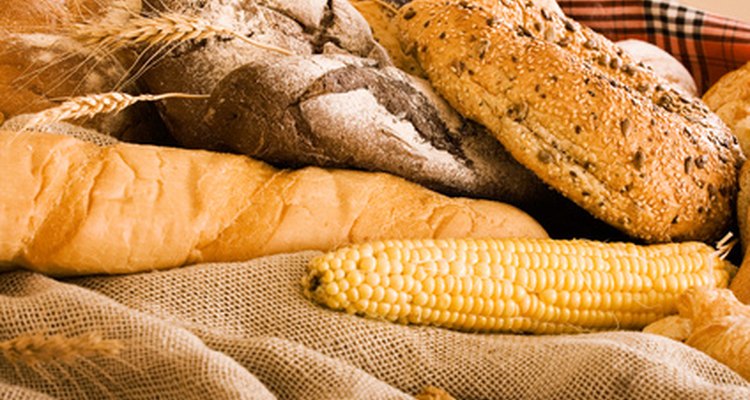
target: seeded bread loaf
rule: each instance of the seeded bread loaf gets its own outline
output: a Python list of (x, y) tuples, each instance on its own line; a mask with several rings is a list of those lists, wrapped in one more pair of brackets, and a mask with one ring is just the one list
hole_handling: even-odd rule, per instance
[[(398, 36), (398, 27), (396, 21), (397, 12), (399, 8), (410, 2), (410, 0), (350, 0), (352, 5), (358, 10), (367, 21), (373, 32), (373, 36), (385, 49), (388, 53), (396, 67), (413, 75), (424, 77), (424, 73), (418, 63), (413, 54), (406, 54), (400, 46)], [(537, 6), (546, 8), (552, 12), (557, 12), (560, 16), (564, 14), (555, 0), (527, 0), (534, 2)]]
[(0, 131), (0, 171), (4, 171), (0, 203), (0, 263), (19, 265), (48, 274), (71, 275), (102, 273), (123, 273), (169, 268), (197, 262), (245, 260), (269, 254), (315, 249), (327, 251), (346, 244), (373, 240), (407, 238), (492, 237), (546, 237), (545, 231), (530, 216), (504, 203), (446, 197), (390, 175), (350, 171), (310, 168), (294, 171), (281, 171), (247, 157), (191, 150), (117, 143), (104, 147), (62, 135)]
[(725, 125), (699, 99), (694, 99), (660, 79), (606, 39), (573, 21), (527, 3), (511, 1), (449, 0), (440, 2), (417, 0), (400, 9), (399, 26), (402, 48), (415, 55), (437, 91), (462, 114), (487, 126), (516, 159), (536, 173), (540, 178), (593, 214), (631, 236), (651, 242), (678, 240), (713, 240), (726, 233), (732, 219), (738, 168), (744, 160), (736, 139)]

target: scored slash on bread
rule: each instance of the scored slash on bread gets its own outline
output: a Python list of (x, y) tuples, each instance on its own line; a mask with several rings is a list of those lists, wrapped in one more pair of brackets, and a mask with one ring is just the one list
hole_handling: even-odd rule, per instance
[(527, 3), (511, 1), (436, 1), (417, 0), (401, 8), (398, 22), (402, 45), (407, 52), (415, 55), (435, 88), (462, 114), (483, 124), (497, 137), (514, 157), (545, 181), (594, 215), (634, 237), (653, 242), (676, 240), (713, 240), (724, 234), (731, 220), (738, 168), (744, 160), (736, 139), (725, 125), (699, 100), (690, 98), (657, 77), (647, 68), (638, 64), (603, 37), (571, 20)]

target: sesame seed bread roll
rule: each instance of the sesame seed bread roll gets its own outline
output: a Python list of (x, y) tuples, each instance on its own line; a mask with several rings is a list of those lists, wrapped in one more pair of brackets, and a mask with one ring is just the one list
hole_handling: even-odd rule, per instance
[(0, 171), (4, 171), (0, 194), (0, 266), (16, 265), (51, 275), (118, 274), (170, 268), (201, 262), (240, 261), (271, 254), (309, 250), (329, 251), (344, 245), (374, 240), (417, 238), (490, 237), (547, 237), (545, 230), (525, 213), (504, 203), (443, 196), (389, 174), (315, 168), (282, 171), (248, 157), (203, 151), (119, 143), (105, 148), (64, 135), (0, 131)]
[(399, 28), (401, 45), (407, 53), (414, 53), (435, 88), (460, 113), (485, 125), (516, 159), (534, 172), (543, 180), (592, 214), (629, 235), (650, 242), (663, 242), (675, 240), (713, 240), (725, 233), (731, 223), (733, 201), (736, 193), (737, 171), (744, 159), (736, 139), (729, 130), (700, 100), (692, 98), (655, 75), (649, 68), (639, 65), (607, 39), (571, 20), (527, 3), (511, 1), (439, 1), (417, 0), (400, 9)]

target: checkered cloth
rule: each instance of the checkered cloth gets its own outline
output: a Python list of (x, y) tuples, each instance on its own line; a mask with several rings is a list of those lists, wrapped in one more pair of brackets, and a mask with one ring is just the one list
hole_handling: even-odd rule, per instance
[(588, 26), (615, 41), (627, 39), (636, 39), (651, 42), (677, 57), (693, 75), (701, 92), (705, 91), (724, 74), (741, 66), (750, 61), (750, 24), (748, 24), (685, 6), (671, 0), (558, 0), (559, 5), (568, 16)]

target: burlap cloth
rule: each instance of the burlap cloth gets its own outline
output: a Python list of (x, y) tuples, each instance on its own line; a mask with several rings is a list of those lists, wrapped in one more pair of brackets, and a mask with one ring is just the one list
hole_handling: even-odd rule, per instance
[(0, 275), (0, 341), (11, 341), (25, 335), (74, 338), (93, 332), (108, 340), (117, 340), (122, 347), (119, 354), (97, 354), (80, 349), (65, 360), (9, 361), (9, 349), (3, 348), (0, 360), (0, 391), (2, 398), (27, 399), (59, 398), (72, 399), (232, 399), (257, 398), (324, 399), (374, 399), (409, 398), (427, 385), (437, 386), (460, 399), (535, 399), (558, 398), (595, 399), (750, 399), (750, 384), (713, 359), (680, 343), (635, 331), (566, 336), (479, 335), (432, 328), (408, 327), (359, 318), (321, 308), (302, 296), (300, 280), (314, 251), (259, 259), (244, 263), (200, 265), (175, 270), (116, 277), (92, 277), (61, 281), (21, 270)]

